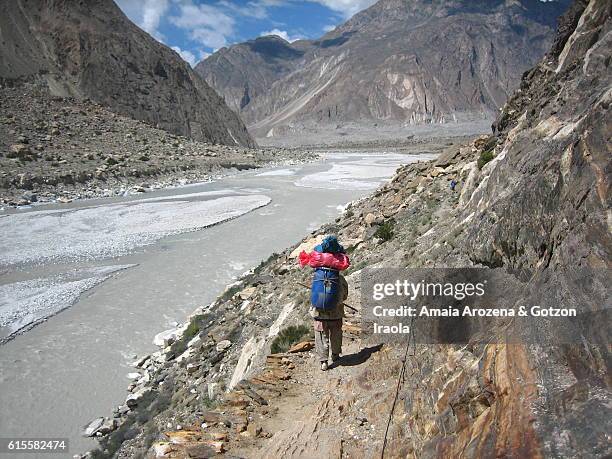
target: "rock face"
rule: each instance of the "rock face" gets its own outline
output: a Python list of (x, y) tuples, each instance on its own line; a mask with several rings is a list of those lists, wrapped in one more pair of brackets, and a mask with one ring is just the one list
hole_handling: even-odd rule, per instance
[(307, 50), (310, 49), (310, 43), (306, 41), (290, 43), (277, 36), (264, 36), (217, 51), (196, 66), (196, 71), (203, 76), (210, 85), (222, 94), (230, 107), (237, 112), (244, 111), (244, 116), (249, 117), (249, 105), (260, 97), (265, 96), (266, 91), (278, 80), (296, 68)]
[(536, 63), (550, 46), (556, 19), (567, 8), (568, 1), (548, 2), (525, 0), (513, 2), (468, 1), (382, 0), (318, 40), (289, 43), (277, 37), (265, 37), (219, 50), (195, 68), (225, 99), (230, 107), (238, 111), (256, 137), (281, 135), (289, 130), (312, 124), (333, 129), (340, 123), (350, 121), (382, 120), (415, 123), (445, 122), (495, 116), (498, 108), (515, 88), (523, 71)]
[[(472, 157), (467, 149), (463, 162), (449, 155), (437, 162), (452, 161), (451, 176), (460, 176), (463, 188), (457, 207), (445, 215), (411, 250), (412, 264), (428, 266), (484, 266), (498, 270), (528, 270), (533, 273), (528, 288), (545, 298), (559, 298), (561, 305), (581, 296), (580, 313), (585, 314), (605, 308), (606, 294), (597, 285), (611, 285), (612, 238), (609, 227), (611, 103), (612, 6), (606, 0), (577, 1), (563, 18), (551, 52), (538, 65), (524, 75), (520, 88), (504, 107), (494, 126), (496, 135), (475, 142)], [(606, 432), (610, 427), (609, 330), (584, 341), (582, 345), (560, 345), (542, 334), (536, 346), (495, 344), (479, 347), (418, 346), (406, 372), (412, 376), (405, 391), (404, 417), (415, 420), (410, 427), (397, 429), (390, 448), (398, 453), (412, 450), (425, 457), (602, 457), (611, 454)], [(480, 169), (474, 161), (492, 151), (494, 158)], [(578, 271), (585, 277), (578, 283), (574, 275)], [(396, 184), (406, 183), (409, 173)]]
[(149, 123), (160, 128), (195, 139), (231, 145), (253, 146), (254, 143), (237, 115), (227, 108), (224, 102), (174, 51), (159, 43), (132, 23), (111, 0), (77, 2), (58, 0), (47, 1), (37, 0), (1, 0), (0, 5), (0, 29), (2, 33), (2, 44), (0, 48), (0, 83), (10, 84), (37, 79), (44, 79), (53, 95), (89, 98), (117, 112)]

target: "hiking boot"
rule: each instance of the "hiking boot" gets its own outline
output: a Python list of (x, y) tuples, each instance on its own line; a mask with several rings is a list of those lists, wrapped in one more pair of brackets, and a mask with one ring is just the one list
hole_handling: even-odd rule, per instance
[(328, 363), (327, 361), (323, 361), (322, 363), (321, 361), (321, 370), (323, 371), (327, 371), (328, 369)]
[(338, 354), (332, 354), (331, 358), (332, 362), (335, 362), (339, 360), (340, 359), (340, 355)]

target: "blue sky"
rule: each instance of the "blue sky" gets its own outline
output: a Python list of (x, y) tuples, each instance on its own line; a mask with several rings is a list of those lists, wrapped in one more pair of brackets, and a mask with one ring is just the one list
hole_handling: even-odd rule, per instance
[(302, 38), (318, 38), (357, 12), (373, 4), (377, 0), (114, 0), (131, 20), (158, 40), (171, 47), (193, 66), (210, 53), (219, 48), (267, 34), (278, 35), (290, 41)]

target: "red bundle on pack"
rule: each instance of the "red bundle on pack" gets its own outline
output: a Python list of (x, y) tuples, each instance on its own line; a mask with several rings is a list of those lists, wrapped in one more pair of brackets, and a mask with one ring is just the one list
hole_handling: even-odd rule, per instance
[(341, 271), (347, 269), (350, 265), (349, 257), (343, 253), (324, 253), (313, 251), (315, 252), (307, 253), (303, 250), (299, 255), (299, 262), (301, 267), (308, 265), (313, 268), (317, 268), (324, 267)]

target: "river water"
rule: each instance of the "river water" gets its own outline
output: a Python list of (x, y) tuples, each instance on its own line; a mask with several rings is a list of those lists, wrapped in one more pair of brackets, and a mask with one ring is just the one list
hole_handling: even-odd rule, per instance
[(300, 240), (304, 235), (336, 217), (347, 203), (369, 193), (392, 175), (398, 165), (433, 157), (422, 155), (351, 152), (329, 154), (320, 162), (288, 167), (251, 171), (213, 182), (151, 192), (140, 195), (0, 212), (0, 338), (6, 342), (0, 346), (0, 437), (64, 437), (70, 439), (70, 455), (95, 447), (95, 441), (81, 437), (82, 427), (93, 418), (110, 414), (113, 407), (122, 404), (126, 396), (127, 376), (135, 357), (155, 351), (152, 336), (181, 322), (199, 306), (210, 303), (235, 278), (270, 255)]

